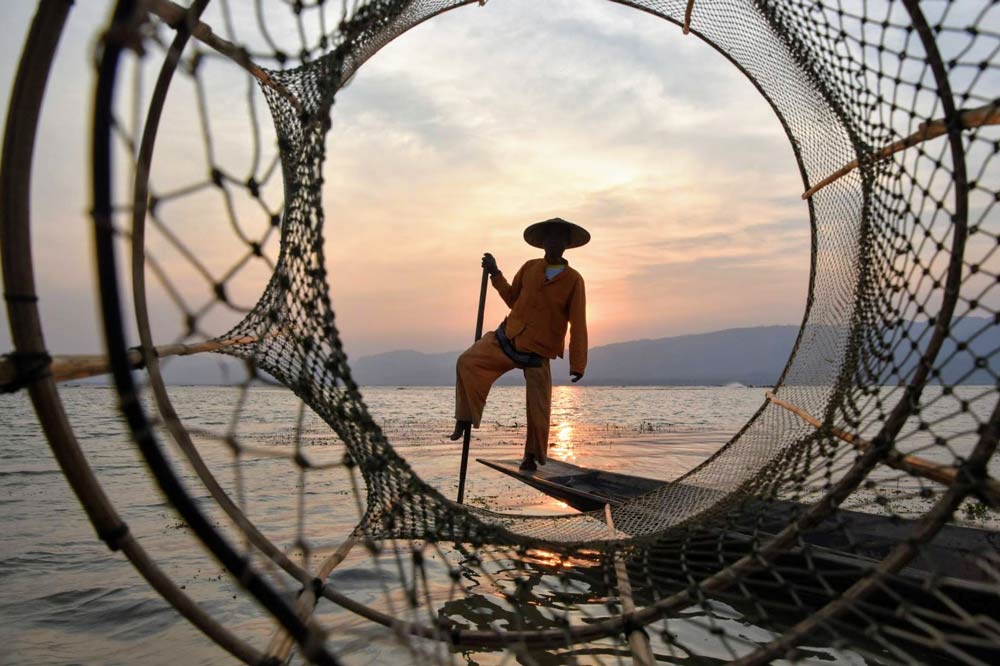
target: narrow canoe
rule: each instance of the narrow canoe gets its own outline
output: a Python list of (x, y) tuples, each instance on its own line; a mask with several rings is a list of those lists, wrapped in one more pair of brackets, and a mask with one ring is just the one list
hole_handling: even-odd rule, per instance
[[(519, 470), (519, 460), (490, 460), (478, 459), (480, 463), (510, 476), (580, 511), (602, 510), (606, 503), (614, 506), (663, 487), (666, 481), (587, 468), (552, 459), (534, 471)], [(804, 541), (835, 553), (846, 553), (872, 560), (880, 560), (912, 534), (915, 521), (901, 518), (841, 509), (802, 535)], [(922, 546), (920, 554), (910, 564), (907, 570), (928, 573), (947, 571), (951, 577), (984, 582), (993, 580), (982, 566), (982, 555), (1000, 560), (1000, 532), (946, 524), (931, 542)], [(734, 532), (776, 534), (804, 510), (804, 506), (792, 501), (759, 501), (759, 508), (744, 504), (744, 513), (752, 518), (753, 526), (741, 531), (737, 521)], [(690, 491), (702, 493), (718, 491), (692, 487)]]
[[(890, 576), (866, 600), (868, 612), (884, 626), (898, 630), (897, 641), (923, 651), (930, 642), (906, 617), (897, 617), (895, 609), (904, 603), (925, 611), (920, 620), (936, 631), (954, 632), (954, 603), (966, 613), (996, 616), (995, 566), (983, 564), (1000, 562), (1000, 533), (946, 524), (897, 575)], [(772, 565), (780, 571), (784, 584), (776, 586), (770, 570), (748, 572), (740, 585), (751, 593), (806, 612), (818, 610), (830, 602), (830, 594), (841, 595), (874, 569), (896, 547), (910, 537), (917, 521), (854, 511), (840, 510), (799, 536), (798, 545), (779, 555)], [(665, 481), (586, 468), (554, 460), (532, 472), (519, 470), (519, 460), (483, 460), (479, 461), (583, 512), (601, 509), (606, 503), (614, 506), (667, 485)], [(686, 566), (708, 573), (752, 554), (761, 538), (781, 531), (806, 507), (791, 501), (750, 500), (722, 527), (707, 526), (702, 530), (687, 531), (684, 538), (690, 544), (699, 544), (687, 554)], [(982, 640), (982, 635), (952, 635), (953, 643), (985, 663), (1000, 663), (1000, 644)], [(849, 613), (843, 621), (865, 631), (865, 615)], [(723, 494), (713, 490), (691, 486), (690, 492)], [(818, 575), (823, 582), (824, 593), (813, 593)], [(943, 659), (934, 663), (952, 663)]]

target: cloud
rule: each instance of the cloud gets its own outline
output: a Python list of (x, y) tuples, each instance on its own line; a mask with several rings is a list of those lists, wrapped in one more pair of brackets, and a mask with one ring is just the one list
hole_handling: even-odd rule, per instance
[[(474, 312), (479, 252), (492, 250), (509, 273), (535, 252), (519, 241), (522, 226), (558, 214), (586, 225), (594, 235), (593, 245), (570, 254), (571, 261), (585, 274), (592, 297), (592, 339), (597, 343), (634, 338), (639, 330), (662, 336), (694, 326), (744, 324), (754, 302), (768, 301), (764, 311), (778, 323), (800, 319), (809, 268), (808, 212), (797, 196), (802, 183), (781, 125), (752, 85), (719, 54), (659, 19), (607, 3), (507, 2), (478, 11), (460, 10), (433, 19), (393, 42), (364, 66), (338, 100), (331, 139), (327, 200), (334, 207), (329, 256), (333, 289), (348, 346), (366, 353), (392, 337), (384, 331), (420, 317), (420, 327), (438, 331), (442, 351), (462, 339)], [(781, 295), (758, 298), (743, 285), (762, 285), (767, 274), (781, 279), (768, 289)], [(698, 294), (694, 299), (680, 299), (670, 281)], [(417, 305), (435, 294), (431, 317)], [(491, 302), (490, 315), (499, 320), (503, 309)], [(701, 289), (691, 283), (691, 275), (704, 280)], [(402, 331), (396, 346), (408, 348)], [(391, 282), (399, 269), (406, 278)], [(679, 318), (678, 307), (692, 311)]]
[[(475, 316), (481, 252), (493, 251), (508, 274), (537, 252), (520, 240), (527, 223), (559, 214), (589, 227), (595, 242), (568, 257), (587, 279), (594, 344), (744, 324), (799, 321), (804, 301), (809, 259), (808, 213), (798, 198), (802, 182), (780, 123), (752, 85), (717, 52), (661, 19), (608, 2), (508, 0), (446, 13), (413, 29), (376, 54), (337, 98), (328, 145), (324, 195), (330, 287), (340, 327), (352, 356), (397, 348), (444, 352), (469, 343)], [(53, 79), (54, 94), (43, 128), (42, 167), (50, 176), (38, 193), (38, 260), (52, 348), (62, 351), (95, 351), (101, 347), (95, 313), (86, 204), (86, 131), (91, 82), (86, 54), (103, 14), (90, 12), (76, 24)], [(247, 88), (244, 72), (214, 58), (203, 69), (212, 149), (205, 146), (194, 86), (181, 77), (171, 92), (154, 167), (154, 188), (160, 193), (203, 182), (214, 161), (239, 181), (250, 175), (257, 143), (263, 147), (257, 171), (262, 173), (274, 148), (271, 125), (259, 91)], [(220, 192), (210, 189), (162, 205), (167, 224), (202, 259), (212, 275), (223, 274), (247, 249), (233, 231)], [(161, 235), (153, 234), (154, 251), (193, 308), (211, 297), (211, 286)], [(253, 240), (265, 236), (270, 215), (234, 186), (238, 224)], [(266, 265), (255, 262), (231, 284), (235, 301), (249, 304), (267, 281)], [(152, 287), (158, 334), (169, 339), (182, 320), (162, 288)], [(251, 8), (235, 9), (232, 19), (241, 40), (260, 50), (268, 45)], [(269, 22), (268, 29), (283, 49), (298, 41), (292, 24)], [(280, 172), (265, 185), (265, 205), (276, 210), (281, 200)], [(217, 309), (205, 323), (222, 332), (239, 314)], [(501, 320), (504, 306), (491, 294), (486, 322)], [(211, 12), (206, 18), (226, 37), (223, 16)], [(154, 76), (157, 58), (149, 58), (148, 81)], [(256, 125), (247, 98), (255, 100)], [(267, 251), (277, 254), (273, 235)]]

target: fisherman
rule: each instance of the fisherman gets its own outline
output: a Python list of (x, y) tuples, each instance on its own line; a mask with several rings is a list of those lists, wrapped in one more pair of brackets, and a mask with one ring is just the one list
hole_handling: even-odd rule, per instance
[(568, 324), (570, 328), (569, 363), (572, 382), (577, 383), (584, 375), (588, 351), (584, 279), (562, 258), (565, 250), (586, 245), (591, 235), (583, 228), (560, 218), (554, 218), (528, 226), (523, 233), (526, 243), (545, 250), (544, 258), (529, 260), (518, 270), (511, 283), (507, 281), (490, 252), (483, 255), (482, 265), (489, 273), (492, 284), (511, 311), (495, 332), (489, 332), (460, 355), (457, 363), (455, 428), (450, 438), (458, 441), (470, 427), (479, 427), (486, 400), (491, 387), (500, 376), (516, 367), (523, 370), (526, 383), (527, 433), (521, 470), (537, 470), (536, 464), (545, 464), (548, 445), (552, 382), (549, 360), (563, 355)]

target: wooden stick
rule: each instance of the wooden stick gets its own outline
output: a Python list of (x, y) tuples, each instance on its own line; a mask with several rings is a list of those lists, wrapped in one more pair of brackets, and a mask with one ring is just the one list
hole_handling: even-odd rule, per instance
[[(299, 112), (303, 111), (302, 105), (296, 96), (251, 60), (246, 50), (214, 34), (211, 27), (199, 20), (191, 28), (191, 35), (216, 51), (232, 60), (265, 85), (277, 91)], [(169, 0), (146, 0), (145, 5), (149, 12), (156, 15), (167, 24), (173, 27), (187, 21), (187, 9)]]
[[(461, 455), (459, 484), (457, 496), (457, 503), (462, 504), (464, 500), (464, 493), (470, 447), (472, 425), (470, 424), (465, 430), (463, 437), (463, 446)], [(477, 319), (474, 342), (478, 342), (481, 339), (484, 322), (484, 315), (488, 281), (489, 275), (488, 271), (484, 266), (481, 276), (480, 294), (477, 313)]]
[[(351, 550), (361, 539), (360, 533), (354, 531), (343, 544), (322, 563), (316, 575), (316, 579), (325, 583), (334, 570), (347, 556)], [(266, 653), (267, 657), (276, 659), (278, 663), (285, 663), (288, 659), (296, 640), (280, 625), (269, 643)], [(296, 602), (296, 612), (302, 620), (306, 620), (314, 611), (318, 600), (317, 591), (311, 586), (304, 586)]]
[[(109, 362), (106, 356), (98, 355), (64, 355), (53, 357), (50, 367), (50, 373), (56, 382), (60, 382), (106, 374), (110, 372)], [(213, 340), (192, 344), (172, 344), (154, 347), (157, 357), (184, 356), (215, 351), (242, 344), (256, 343), (260, 339), (251, 335), (223, 340)], [(16, 369), (13, 363), (4, 357), (0, 357), (0, 387), (10, 386), (16, 379)], [(142, 367), (142, 355), (140, 349), (134, 348), (129, 351), (128, 356), (131, 367), (136, 368)], [(266, 337), (281, 334), (273, 333)]]
[[(633, 658), (633, 663), (637, 666), (654, 666), (655, 660), (649, 642), (648, 637), (639, 627), (629, 632), (628, 639)], [(615, 554), (615, 571), (618, 585), (619, 595), (624, 615), (628, 616), (634, 614), (636, 610), (632, 594), (632, 590), (626, 565), (620, 555)], [(605, 516), (610, 538), (617, 538), (618, 534), (614, 526), (610, 504), (605, 504)]]
[[(894, 449), (888, 453), (883, 462), (890, 467), (949, 486), (955, 484), (961, 471), (957, 467), (941, 465), (914, 455), (905, 455)], [(982, 486), (976, 492), (985, 503), (994, 508), (1000, 508), (1000, 482), (988, 476)], [(769, 390), (766, 394), (769, 401), (797, 415), (803, 420), (817, 428), (823, 426), (820, 421), (801, 408), (777, 397)], [(872, 444), (866, 440), (838, 428), (831, 427), (831, 434), (864, 452), (871, 448)]]
[(694, 4), (694, 0), (688, 0), (688, 2), (685, 10), (683, 28), (683, 34), (687, 35), (690, 31), (690, 24), (692, 16)]
[[(947, 123), (943, 118), (925, 123), (921, 123), (916, 132), (883, 148), (869, 157), (874, 162), (879, 161), (916, 144), (944, 135), (948, 130)], [(990, 104), (960, 113), (960, 121), (963, 129), (1000, 124), (1000, 99)], [(801, 195), (802, 200), (808, 199), (821, 189), (848, 174), (859, 166), (859, 159), (855, 159), (820, 181)]]

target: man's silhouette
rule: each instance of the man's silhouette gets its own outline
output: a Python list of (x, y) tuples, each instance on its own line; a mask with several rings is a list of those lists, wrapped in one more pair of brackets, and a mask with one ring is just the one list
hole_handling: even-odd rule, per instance
[(531, 225), (524, 232), (525, 242), (545, 250), (545, 257), (527, 261), (508, 284), (491, 253), (484, 254), (482, 265), (488, 271), (494, 287), (511, 310), (496, 331), (487, 333), (460, 356), (457, 364), (455, 429), (450, 438), (457, 441), (469, 427), (479, 427), (487, 396), (494, 382), (503, 374), (516, 368), (523, 369), (526, 382), (527, 410), (527, 435), (521, 469), (532, 470), (546, 462), (551, 404), (551, 381), (550, 359), (563, 356), (567, 326), (570, 332), (569, 355), (571, 380), (576, 383), (583, 377), (587, 360), (586, 304), (584, 280), (562, 256), (566, 249), (579, 247), (590, 241), (590, 234), (584, 229), (559, 217)]

